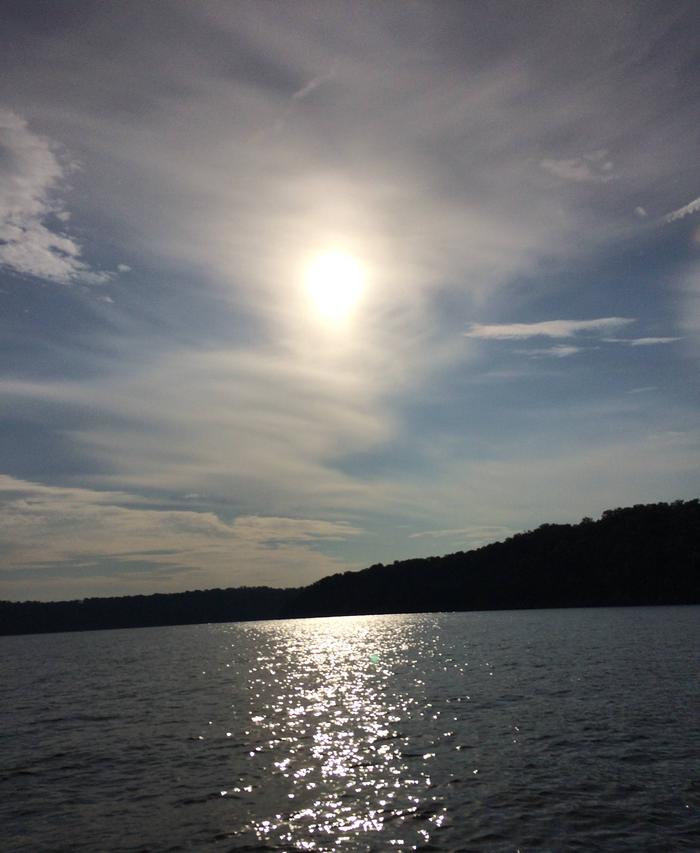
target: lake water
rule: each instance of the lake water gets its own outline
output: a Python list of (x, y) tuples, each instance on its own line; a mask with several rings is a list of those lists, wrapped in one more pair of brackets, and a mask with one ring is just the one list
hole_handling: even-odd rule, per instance
[(0, 725), (0, 848), (10, 851), (335, 851), (439, 850), (444, 851), (663, 851), (700, 849), (700, 762), (698, 654), (700, 647), (700, 607), (398, 615), (210, 625), (0, 638), (3, 698)]

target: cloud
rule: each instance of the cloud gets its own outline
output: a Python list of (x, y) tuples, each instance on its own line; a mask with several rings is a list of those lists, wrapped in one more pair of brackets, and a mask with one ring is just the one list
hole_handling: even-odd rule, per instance
[(45, 588), (48, 567), (63, 566), (61, 576), (70, 576), (69, 566), (78, 566), (82, 579), (92, 577), (98, 589), (108, 589), (111, 574), (104, 569), (111, 564), (123, 587), (124, 575), (133, 574), (131, 590), (154, 590), (178, 576), (179, 588), (260, 583), (306, 583), (342, 565), (315, 549), (314, 545), (344, 540), (361, 534), (361, 530), (348, 522), (319, 519), (260, 516), (239, 516), (229, 523), (211, 512), (161, 508), (131, 493), (57, 487), (0, 475), (0, 539), (4, 556), (0, 560), (0, 594), (28, 595), (33, 587)]
[(642, 219), (646, 218), (648, 214), (645, 208), (641, 206), (637, 206), (634, 210), (635, 215), (639, 218)]
[(683, 218), (689, 215), (700, 211), (700, 197), (699, 197), (684, 206), (669, 213), (662, 217), (662, 222), (669, 223)]
[[(537, 34), (483, 64), (470, 61), (495, 36), (464, 12), (445, 44), (425, 37), (438, 20), (417, 9), (408, 14), (389, 4), (367, 17), (350, 15), (341, 6), (324, 8), (322, 17), (255, 4), (244, 12), (219, 4), (184, 4), (163, 27), (149, 6), (134, 12), (135, 32), (127, 44), (115, 38), (128, 15), (116, 9), (108, 33), (100, 19), (89, 19), (27, 44), (27, 66), (39, 67), (43, 50), (55, 57), (51, 78), (3, 68), (7, 88), (32, 105), (32, 115), (71, 151), (77, 151), (91, 179), (80, 202), (89, 215), (109, 211), (111, 229), (127, 232), (134, 246), (158, 261), (199, 272), (263, 315), (306, 253), (340, 236), (359, 247), (379, 273), (377, 289), (390, 299), (399, 293), (407, 309), (423, 307), (426, 294), (459, 280), (466, 294), (492, 297), (516, 276), (525, 276), (543, 261), (573, 257), (614, 240), (628, 224), (629, 186), (620, 181), (609, 184), (613, 203), (581, 198), (567, 186), (544, 187), (546, 173), (565, 177), (564, 184), (609, 181), (613, 168), (608, 152), (613, 149), (631, 182), (661, 183), (692, 145), (677, 126), (687, 121), (683, 110), (662, 117), (672, 149), (661, 156), (651, 148), (656, 136), (641, 132), (654, 124), (655, 94), (666, 80), (664, 70), (646, 65), (643, 84), (635, 68), (644, 52), (638, 28), (657, 26), (630, 8), (624, 17), (602, 12), (593, 24), (572, 13), (572, 31), (557, 24), (557, 41), (546, 40), (552, 22), (543, 11), (516, 14), (524, 30)], [(333, 75), (333, 98), (323, 98), (323, 110), (287, 110), (292, 100), (303, 100)], [(552, 74), (576, 59), (584, 57), (603, 70), (593, 78)], [(252, 134), (274, 125), (285, 114), (285, 126), (261, 145), (248, 144)], [(542, 157), (542, 152), (569, 148), (577, 139), (577, 157)], [(459, 50), (449, 47), (452, 39), (468, 38), (469, 45)], [(633, 109), (642, 86), (645, 110)], [(533, 177), (532, 162), (544, 164)], [(178, 63), (167, 61), (177, 51)]]
[[(538, 337), (561, 338), (569, 338), (579, 335), (600, 333), (635, 322), (633, 318), (610, 317), (591, 320), (570, 321), (566, 320), (545, 321), (536, 323), (488, 324), (472, 324), (464, 335), (468, 337), (489, 340), (524, 340)], [(559, 344), (551, 347), (517, 350), (518, 354), (537, 358), (546, 357), (565, 358), (582, 352), (583, 348), (579, 346)], [(668, 344), (679, 341), (681, 337), (651, 337), (629, 338), (603, 337), (602, 342), (620, 344), (636, 347)]]
[(568, 357), (583, 351), (581, 347), (566, 345), (556, 345), (551, 347), (545, 348), (522, 350), (518, 350), (517, 353), (533, 357), (548, 357), (563, 358)]
[(639, 346), (646, 346), (663, 345), (668, 344), (682, 340), (682, 337), (642, 337), (638, 338), (629, 339), (617, 338), (604, 338), (603, 341), (609, 343), (618, 343), (636, 347)]
[[(41, 382), (7, 380), (0, 385), (0, 393), (17, 415), (50, 420), (57, 409), (74, 411), (81, 424), (69, 433), (73, 444), (116, 479), (130, 488), (164, 489), (225, 499), (252, 510), (262, 502), (270, 515), (298, 513), (300, 508), (349, 509), (363, 505), (368, 508), (393, 499), (378, 483), (361, 481), (337, 466), (346, 455), (377, 451), (395, 435), (393, 418), (382, 401), (387, 381), (399, 390), (402, 380), (387, 367), (382, 375), (370, 353), (369, 365), (354, 362), (349, 366), (331, 352), (325, 365), (321, 343), (312, 337), (308, 358), (297, 353), (224, 349), (207, 352), (173, 350), (143, 365), (131, 365), (124, 375), (90, 382)], [(100, 484), (110, 488), (109, 479)]]
[(102, 283), (110, 279), (110, 274), (92, 269), (82, 258), (82, 248), (74, 239), (50, 227), (47, 222), (52, 218), (65, 223), (70, 216), (58, 194), (66, 179), (67, 167), (61, 165), (48, 140), (30, 131), (26, 121), (10, 110), (0, 108), (0, 265), (16, 273), (62, 283), (79, 282), (90, 284)]
[[(71, 238), (83, 222), (104, 238), (106, 255), (133, 264), (140, 276), (125, 276), (113, 308), (89, 299), (90, 322), (61, 290), (52, 321), (4, 369), (13, 372), (4, 390), (9, 415), (70, 449), (70, 481), (102, 489), (161, 495), (205, 495), (180, 507), (218, 511), (219, 519), (242, 518), (360, 519), (411, 512), (412, 528), (460, 528), (455, 505), (508, 524), (532, 499), (526, 478), (505, 519), (498, 507), (512, 498), (506, 469), (491, 504), (481, 510), (482, 469), (475, 469), (474, 494), (466, 476), (448, 499), (425, 502), (423, 493), (493, 438), (501, 453), (536, 442), (547, 424), (530, 430), (545, 397), (560, 387), (541, 378), (575, 371), (578, 359), (556, 363), (602, 334), (620, 334), (628, 318), (472, 326), (463, 339), (464, 318), (567, 317), (582, 303), (611, 314), (641, 298), (635, 280), (623, 275), (610, 293), (609, 249), (614, 246), (618, 272), (645, 224), (631, 214), (640, 199), (652, 211), (670, 210), (675, 201), (662, 194), (681, 175), (693, 186), (695, 109), (688, 99), (670, 97), (667, 83), (695, 47), (648, 57), (648, 45), (669, 28), (676, 12), (602, 7), (592, 17), (573, 7), (553, 24), (545, 7), (514, 7), (505, 31), (466, 3), (436, 14), (425, 5), (373, 4), (371, 16), (350, 14), (342, 4), (326, 4), (317, 16), (297, 4), (174, 4), (165, 17), (158, 5), (112, 6), (109, 16), (62, 17), (61, 25), (41, 34), (14, 17), (0, 39), (16, 46), (0, 53), (0, 86), (7, 103), (27, 105), (12, 149), (31, 151), (43, 164), (22, 167), (38, 207), (23, 215), (50, 236)], [(346, 335), (329, 333), (315, 319), (299, 286), (305, 263), (317, 252), (339, 245), (359, 258), (367, 271), (367, 297)], [(480, 339), (527, 341), (532, 358), (519, 358), (517, 370), (477, 375), (469, 368)], [(69, 252), (46, 252), (56, 281), (78, 281), (84, 250), (74, 238)], [(527, 385), (527, 418), (504, 417), (498, 406)], [(81, 162), (80, 191), (71, 195), (70, 230), (65, 207), (70, 169), (60, 150)], [(450, 432), (450, 462), (442, 472), (430, 454), (440, 431)], [(296, 541), (310, 575), (321, 565), (312, 541)], [(216, 551), (211, 562), (218, 577), (245, 564)], [(13, 472), (29, 479), (49, 454), (44, 443), (26, 471), (13, 459)], [(483, 405), (493, 376), (514, 380)], [(567, 387), (584, 396), (591, 389), (566, 377)], [(240, 524), (235, 536), (253, 535), (252, 521)], [(627, 374), (623, 390), (646, 379)], [(259, 548), (290, 551), (280, 540)], [(552, 498), (544, 478), (537, 499)], [(40, 73), (49, 56), (52, 74)]]
[[(500, 59), (472, 74), (463, 63), (464, 52), (434, 52), (427, 41), (423, 60), (412, 43), (424, 44), (425, 13), (404, 16), (389, 5), (364, 21), (339, 7), (323, 9), (323, 37), (312, 17), (294, 10), (274, 13), (262, 3), (244, 13), (213, 4), (190, 4), (173, 15), (168, 27), (149, 27), (156, 13), (138, 11), (147, 19), (127, 45), (106, 37), (104, 46), (88, 35), (96, 22), (86, 20), (83, 31), (65, 29), (50, 43), (58, 61), (33, 113), (71, 150), (77, 150), (91, 180), (81, 204), (88, 216), (100, 217), (108, 209), (111, 229), (123, 229), (137, 250), (162, 263), (195, 271), (234, 295), (240, 304), (269, 319), (271, 302), (280, 306), (283, 286), (308, 253), (340, 239), (353, 245), (373, 269), (376, 299), (403, 313), (425, 311), (427, 297), (448, 282), (463, 281), (466, 295), (490, 296), (545, 258), (560, 259), (581, 251), (581, 224), (591, 223), (597, 239), (609, 240), (611, 228), (564, 194), (540, 191), (531, 178), (533, 151), (542, 149), (542, 134), (567, 135), (577, 127), (576, 95), (553, 84), (544, 103), (535, 60)], [(303, 100), (333, 76), (333, 98), (323, 98), (323, 110), (288, 110), (294, 86), (293, 102)], [(134, 104), (128, 115), (97, 107), (96, 90), (106, 104), (120, 103), (125, 86)], [(604, 150), (594, 145), (581, 159), (590, 170), (605, 170)], [(285, 125), (256, 145), (250, 136), (277, 126), (281, 115)], [(17, 85), (31, 97), (35, 81), (9, 77)], [(58, 114), (50, 103), (60, 95), (62, 108)], [(177, 49), (178, 64), (166, 60)], [(75, 69), (91, 67), (89, 78)], [(456, 143), (468, 131), (469, 144)], [(191, 48), (208, 42), (205, 52)]]
[(576, 428), (575, 422), (583, 417), (591, 428), (595, 425), (595, 442), (577, 443), (574, 453), (570, 439), (550, 441), (546, 421), (561, 411), (560, 403), (556, 410), (547, 410), (541, 424), (544, 439), (534, 446), (530, 438), (526, 456), (509, 451), (506, 458), (499, 452), (482, 459), (455, 459), (452, 448), (446, 448), (440, 475), (423, 484), (423, 498), (426, 503), (437, 503), (447, 506), (470, 506), (470, 512), (486, 523), (493, 522), (513, 527), (516, 516), (518, 531), (551, 521), (575, 522), (585, 515), (597, 515), (602, 509), (648, 501), (650, 495), (655, 500), (673, 500), (680, 497), (691, 498), (697, 495), (697, 475), (700, 465), (700, 430), (655, 432), (629, 426), (620, 440), (619, 421), (614, 430), (615, 440), (601, 440), (601, 415), (586, 414), (585, 409), (577, 410), (570, 423), (571, 432)]
[(323, 520), (285, 518), (258, 516), (243, 516), (235, 519), (232, 526), (232, 531), (239, 540), (263, 544), (270, 544), (284, 542), (310, 542), (322, 540), (329, 541), (343, 541), (350, 537), (359, 535), (362, 531), (356, 527), (346, 522), (331, 522)]
[(516, 339), (525, 339), (535, 337), (566, 338), (583, 333), (592, 333), (603, 332), (609, 329), (618, 328), (634, 322), (634, 318), (614, 317), (609, 317), (590, 320), (555, 320), (532, 323), (488, 324), (472, 323), (465, 335), (472, 338), (501, 340)]
[(430, 540), (451, 539), (459, 540), (468, 543), (472, 547), (499, 539), (505, 538), (513, 533), (513, 529), (506, 526), (480, 525), (475, 525), (463, 528), (455, 528), (419, 531), (409, 534), (409, 539), (426, 539)]
[(541, 161), (540, 165), (544, 170), (557, 177), (566, 181), (577, 182), (606, 183), (614, 179), (613, 169), (615, 165), (608, 159), (606, 150), (600, 150), (578, 157), (557, 160), (546, 158)]
[(313, 78), (307, 83), (301, 87), (292, 94), (292, 98), (295, 100), (302, 100), (325, 83), (331, 80), (335, 77), (335, 70), (332, 70), (326, 74), (320, 75)]

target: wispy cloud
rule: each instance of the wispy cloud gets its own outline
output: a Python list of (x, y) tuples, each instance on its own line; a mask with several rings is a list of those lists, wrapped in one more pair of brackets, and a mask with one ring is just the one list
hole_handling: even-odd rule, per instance
[(335, 77), (335, 69), (333, 69), (325, 74), (314, 77), (292, 94), (292, 98), (295, 100), (302, 100), (324, 84)]
[(583, 333), (598, 333), (627, 325), (634, 322), (634, 318), (614, 317), (586, 320), (555, 320), (532, 323), (486, 324), (472, 323), (464, 335), (474, 338), (502, 340), (515, 339), (524, 339), (536, 337), (567, 338)]
[[(556, 339), (572, 338), (581, 335), (600, 335), (609, 330), (622, 327), (634, 322), (633, 318), (610, 317), (591, 320), (557, 320), (532, 323), (490, 324), (472, 324), (464, 335), (468, 337), (489, 340), (525, 340), (541, 337)], [(584, 347), (565, 344), (558, 344), (550, 347), (516, 350), (520, 354), (537, 358), (549, 357), (564, 358), (583, 352)], [(641, 337), (635, 338), (597, 337), (603, 342), (635, 347), (646, 346), (665, 345), (679, 341), (681, 337)]]
[(255, 353), (243, 350), (175, 351), (146, 365), (132, 366), (125, 376), (113, 376), (108, 383), (6, 381), (0, 384), (0, 392), (19, 414), (30, 400), (35, 413), (40, 405), (47, 419), (54, 406), (67, 406), (79, 411), (100, 412), (99, 417), (71, 433), (72, 441), (90, 458), (100, 460), (100, 466), (114, 472), (115, 481), (133, 488), (165, 489), (229, 499), (251, 508), (264, 499), (269, 515), (299, 513), (299, 507), (368, 507), (391, 499), (376, 482), (367, 485), (336, 467), (336, 461), (347, 454), (369, 452), (381, 447), (394, 435), (392, 418), (379, 398), (388, 375), (375, 381), (361, 370), (331, 361), (329, 367), (316, 363), (322, 348), (317, 340), (312, 363), (285, 351)]
[(609, 159), (607, 150), (598, 150), (579, 157), (560, 159), (547, 158), (542, 160), (540, 165), (544, 170), (557, 177), (566, 181), (594, 183), (606, 183), (615, 177), (613, 173), (614, 163)]
[(0, 108), (0, 264), (18, 274), (31, 276), (66, 284), (72, 282), (103, 283), (111, 277), (108, 273), (94, 270), (82, 259), (82, 248), (78, 242), (58, 229), (58, 224), (66, 222), (70, 218), (58, 193), (67, 178), (67, 167), (61, 164), (48, 140), (32, 132), (25, 120), (10, 110)]
[[(91, 485), (90, 512), (107, 488), (113, 519), (96, 513), (91, 537), (97, 556), (78, 549), (76, 561), (112, 560), (118, 520), (143, 549), (165, 538), (181, 584), (264, 582), (314, 576), (335, 565), (320, 551), (363, 553), (372, 563), (386, 538), (356, 535), (340, 546), (331, 530), (312, 540), (311, 520), (351, 519), (368, 528), (380, 513), (411, 522), (410, 529), (460, 529), (466, 521), (518, 525), (536, 500), (541, 521), (556, 507), (576, 505), (566, 461), (578, 457), (575, 430), (600, 437), (604, 426), (588, 406), (597, 395), (623, 397), (626, 388), (665, 380), (644, 370), (650, 358), (627, 358), (629, 371), (606, 371), (632, 344), (602, 346), (593, 372), (576, 352), (628, 331), (629, 318), (667, 316), (668, 300), (678, 301), (678, 335), (700, 328), (697, 273), (682, 294), (665, 286), (668, 258), (643, 270), (644, 283), (625, 273), (654, 217), (676, 205), (674, 181), (695, 185), (694, 102), (667, 89), (679, 63), (693, 60), (694, 43), (650, 57), (647, 46), (678, 27), (681, 12), (601, 5), (593, 17), (576, 8), (556, 21), (541, 3), (510, 9), (512, 38), (503, 39), (497, 11), (460, 3), (437, 12), (425, 4), (372, 4), (372, 15), (357, 15), (342, 4), (259, 4), (114, 4), (110, 18), (57, 13), (57, 25), (39, 35), (31, 14), (12, 16), (0, 34), (0, 87), (30, 122), (5, 112), (0, 188), (12, 204), (0, 208), (0, 229), (19, 227), (0, 248), (5, 269), (63, 283), (88, 282), (101, 274), (90, 250), (124, 278), (105, 300), (83, 299), (82, 288), (23, 288), (7, 276), (13, 341), (4, 363), (8, 437), (23, 449), (19, 460), (0, 441), (7, 467), (20, 478)], [(303, 272), (310, 257), (337, 246), (356, 256), (368, 275), (364, 301), (344, 336), (324, 328), (304, 295)], [(62, 567), (70, 560), (66, 527), (50, 538), (70, 497), (54, 495), (44, 523), (34, 516), (34, 536), (9, 540), (39, 561), (38, 541)], [(511, 473), (538, 442), (567, 445), (555, 471), (547, 458), (516, 481)], [(607, 502), (615, 466), (607, 457), (590, 477), (586, 513)], [(478, 350), (528, 349), (528, 356), (473, 369)], [(132, 501), (139, 492), (179, 503), (175, 516)], [(485, 450), (505, 462), (497, 473), (468, 464)], [(648, 452), (629, 460), (629, 484), (649, 468)], [(537, 319), (542, 323), (473, 324), (465, 333), (465, 319)], [(265, 525), (297, 538), (260, 541)], [(434, 457), (442, 433), (448, 446), (443, 470)], [(576, 399), (585, 401), (575, 422), (566, 420)], [(443, 495), (438, 487), (456, 471), (453, 491)], [(625, 493), (640, 501), (644, 489), (631, 486)], [(598, 70), (583, 79), (581, 61)]]
[(571, 356), (583, 351), (583, 348), (569, 345), (555, 345), (555, 346), (544, 348), (536, 348), (524, 350), (519, 350), (516, 352), (530, 357), (539, 358), (547, 357), (562, 358)]
[[(42, 569), (52, 563), (94, 567), (95, 588), (109, 588), (103, 567), (110, 560), (123, 576), (135, 567), (132, 590), (156, 590), (163, 581), (171, 583), (174, 567), (182, 585), (214, 586), (260, 583), (262, 577), (274, 584), (307, 582), (341, 566), (338, 562), (316, 550), (313, 545), (330, 541), (342, 541), (362, 533), (356, 526), (344, 521), (263, 516), (239, 516), (229, 523), (211, 512), (163, 508), (125, 492), (105, 492), (82, 488), (60, 488), (0, 475), (0, 538), (4, 555), (0, 562), (0, 597), (7, 589), (11, 572), (13, 591), (21, 588), (29, 595), (36, 569)], [(82, 580), (92, 575), (88, 567), (81, 569)]]
[(454, 528), (418, 531), (409, 535), (409, 539), (443, 540), (441, 539), (457, 540), (468, 543), (473, 547), (478, 544), (495, 541), (497, 539), (505, 538), (513, 533), (513, 529), (505, 526), (474, 525), (462, 528)]
[(629, 339), (619, 338), (604, 338), (603, 341), (609, 343), (615, 343), (627, 345), (635, 347), (642, 346), (648, 346), (663, 345), (673, 343), (683, 339), (680, 337), (642, 337)]
[(683, 218), (689, 215), (700, 211), (700, 197), (699, 197), (682, 207), (669, 213), (662, 217), (662, 222), (669, 223)]

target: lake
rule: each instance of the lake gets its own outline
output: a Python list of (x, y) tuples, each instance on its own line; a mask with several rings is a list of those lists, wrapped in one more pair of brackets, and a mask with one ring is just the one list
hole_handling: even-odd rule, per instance
[(699, 607), (671, 607), (420, 614), (204, 625), (0, 638), (3, 701), (0, 711), (0, 846), (7, 851), (383, 851), (412, 849), (442, 851), (663, 851), (700, 849)]

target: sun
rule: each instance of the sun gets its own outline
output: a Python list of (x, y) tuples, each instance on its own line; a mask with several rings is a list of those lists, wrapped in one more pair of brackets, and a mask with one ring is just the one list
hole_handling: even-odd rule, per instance
[(317, 255), (308, 266), (305, 278), (305, 286), (306, 292), (317, 314), (325, 320), (335, 323), (340, 323), (348, 319), (361, 299), (365, 288), (365, 275), (362, 266), (356, 258), (347, 253), (334, 251)]

